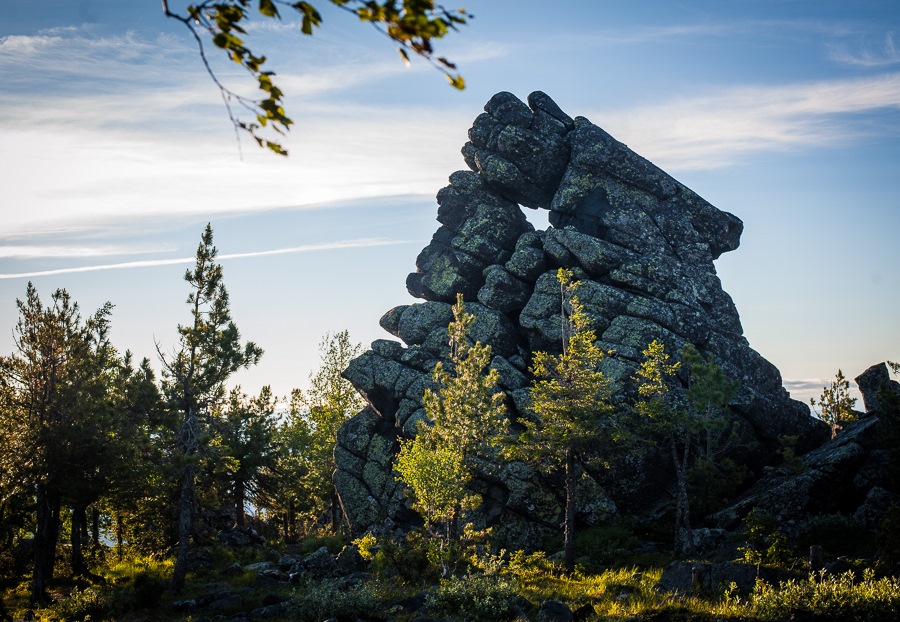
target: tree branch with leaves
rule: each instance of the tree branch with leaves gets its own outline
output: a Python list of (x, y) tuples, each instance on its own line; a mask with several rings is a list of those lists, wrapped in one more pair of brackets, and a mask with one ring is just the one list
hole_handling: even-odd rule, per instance
[[(270, 127), (278, 136), (284, 136), (294, 122), (284, 111), (282, 90), (274, 83), (275, 72), (263, 68), (268, 58), (250, 49), (246, 26), (254, 12), (266, 19), (282, 20), (282, 12), (295, 14), (300, 20), (300, 32), (310, 37), (323, 22), (322, 16), (313, 5), (305, 1), (271, 0), (207, 0), (189, 5), (181, 12), (173, 10), (169, 0), (161, 0), (164, 15), (183, 24), (196, 42), (202, 63), (221, 95), (238, 140), (242, 132), (250, 135), (257, 144), (279, 155), (287, 156), (288, 152), (278, 139), (272, 140), (259, 134), (263, 128)], [(396, 45), (403, 61), (409, 64), (411, 53), (424, 59), (444, 74), (452, 87), (462, 90), (466, 86), (454, 63), (435, 53), (433, 41), (442, 38), (472, 18), (464, 9), (452, 10), (430, 0), (327, 0), (333, 5), (373, 26)], [(261, 97), (255, 99), (240, 95), (223, 83), (210, 64), (205, 43), (207, 39), (232, 61), (247, 71), (256, 82)], [(233, 104), (245, 109), (254, 119), (247, 121), (236, 113)]]

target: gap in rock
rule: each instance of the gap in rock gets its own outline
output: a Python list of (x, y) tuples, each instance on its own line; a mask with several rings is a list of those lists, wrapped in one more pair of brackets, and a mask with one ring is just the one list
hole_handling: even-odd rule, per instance
[(527, 219), (533, 226), (537, 230), (546, 230), (550, 227), (549, 218), (550, 211), (545, 209), (535, 209), (520, 206)]

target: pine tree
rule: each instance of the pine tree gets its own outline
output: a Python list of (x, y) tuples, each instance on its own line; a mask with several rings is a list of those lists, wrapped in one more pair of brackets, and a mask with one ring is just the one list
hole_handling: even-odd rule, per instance
[(549, 473), (562, 471), (565, 483), (564, 532), (564, 565), (570, 572), (574, 567), (575, 499), (576, 483), (581, 474), (580, 460), (589, 452), (601, 451), (618, 440), (624, 432), (617, 427), (613, 410), (610, 405), (611, 391), (610, 381), (598, 368), (606, 353), (596, 343), (596, 333), (589, 328), (589, 319), (576, 294), (578, 282), (573, 281), (572, 272), (561, 268), (558, 272), (561, 297), (561, 331), (562, 353), (557, 355), (541, 352), (534, 353), (532, 365), (534, 380), (530, 391), (531, 409), (535, 418), (520, 420), (525, 427), (510, 455), (532, 463)]
[[(727, 407), (739, 383), (726, 377), (721, 367), (715, 363), (711, 356), (705, 360), (692, 344), (686, 344), (681, 352), (682, 361), (671, 361), (663, 343), (653, 340), (643, 352), (644, 359), (637, 371), (638, 391), (642, 399), (635, 403), (635, 409), (650, 426), (652, 436), (661, 436), (668, 445), (676, 478), (675, 544), (677, 553), (688, 554), (693, 551), (693, 535), (690, 518), (689, 479), (696, 465), (700, 463), (705, 471), (718, 469), (720, 456), (730, 446), (731, 422), (727, 415)], [(682, 370), (688, 382), (683, 394), (677, 391), (681, 386), (678, 375)]]
[[(104, 407), (107, 373), (115, 358), (115, 352), (108, 340), (109, 318), (112, 307), (109, 302), (88, 319), (83, 318), (77, 305), (64, 289), (54, 292), (49, 307), (44, 307), (34, 286), (29, 282), (24, 300), (17, 300), (19, 319), (14, 331), (16, 352), (0, 359), (0, 448), (0, 490), (4, 494), (3, 505), (10, 496), (30, 497), (34, 500), (35, 514), (34, 561), (31, 596), (32, 603), (44, 602), (46, 585), (53, 577), (62, 511), (66, 503), (84, 506), (99, 495), (99, 486), (109, 467), (105, 429), (109, 424), (109, 410)], [(85, 572), (83, 561), (75, 553), (76, 572)]]
[(251, 398), (236, 387), (230, 392), (228, 398), (216, 414), (216, 451), (226, 495), (233, 503), (237, 527), (244, 527), (247, 502), (256, 503), (257, 498), (269, 487), (277, 459), (278, 448), (275, 443), (276, 419), (276, 401), (269, 386), (264, 386), (257, 397)]
[(221, 266), (216, 262), (217, 250), (213, 243), (213, 230), (208, 223), (197, 250), (195, 267), (186, 271), (183, 279), (191, 286), (187, 302), (191, 311), (191, 323), (178, 326), (179, 345), (173, 355), (165, 356), (157, 346), (163, 366), (163, 390), (172, 407), (180, 415), (176, 434), (179, 465), (178, 516), (178, 548), (172, 583), (173, 591), (180, 592), (184, 586), (194, 515), (198, 461), (210, 446), (209, 419), (214, 405), (223, 398), (227, 379), (238, 370), (257, 364), (263, 351), (251, 341), (241, 345), (240, 333), (231, 318), (228, 293), (224, 286)]
[[(843, 424), (849, 423), (856, 420), (856, 415), (852, 409), (857, 399), (849, 396), (849, 382), (844, 376), (840, 368), (830, 386), (824, 387), (821, 395), (818, 401), (810, 397), (810, 404), (820, 419), (829, 425), (832, 431), (832, 438), (835, 438), (839, 431), (843, 428)], [(820, 410), (815, 410), (818, 405)]]

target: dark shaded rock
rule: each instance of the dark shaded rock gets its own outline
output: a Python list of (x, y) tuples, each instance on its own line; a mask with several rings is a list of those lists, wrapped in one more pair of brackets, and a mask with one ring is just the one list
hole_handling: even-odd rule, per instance
[[(887, 501), (879, 492), (859, 491), (854, 484), (861, 469), (866, 465), (877, 438), (877, 418), (871, 417), (850, 424), (834, 439), (819, 448), (804, 455), (800, 472), (793, 472), (788, 469), (776, 469), (760, 480), (735, 503), (714, 514), (710, 520), (723, 528), (736, 528), (751, 509), (756, 508), (776, 519), (780, 530), (790, 538), (799, 535), (804, 517), (823, 514), (853, 514), (859, 510), (861, 519), (875, 520), (885, 508), (883, 504)], [(871, 505), (866, 506), (866, 498)]]
[(887, 365), (883, 362), (870, 367), (855, 379), (863, 398), (864, 405), (867, 412), (877, 412), (880, 406), (883, 392), (889, 392), (900, 398), (900, 383), (891, 380)]
[(360, 554), (359, 549), (355, 544), (351, 544), (345, 546), (338, 555), (336, 559), (336, 564), (337, 570), (340, 575), (349, 575), (366, 569), (367, 563)]
[[(601, 369), (613, 381), (619, 406), (628, 407), (636, 397), (635, 374), (648, 343), (659, 339), (673, 355), (689, 342), (741, 383), (730, 404), (739, 448), (734, 456), (757, 471), (778, 461), (782, 435), (796, 436), (798, 454), (818, 447), (830, 437), (830, 429), (784, 391), (779, 371), (748, 345), (736, 307), (716, 274), (714, 259), (738, 247), (743, 226), (739, 218), (718, 209), (585, 118), (570, 118), (546, 95), (536, 91), (525, 104), (510, 93), (497, 93), (474, 122), (462, 154), (471, 171), (456, 171), (437, 195), (439, 227), (406, 281), (411, 294), (427, 302), (396, 307), (381, 317), (381, 326), (404, 343), (378, 340), (343, 373), (371, 405), (346, 423), (337, 437), (335, 483), (355, 533), (387, 520), (402, 530), (420, 522), (393, 477), (393, 460), (401, 437), (411, 437), (425, 416), (421, 400), (436, 362), (448, 358), (447, 327), (457, 294), (463, 294), (467, 311), (477, 316), (470, 338), (490, 345), (512, 418), (528, 415), (531, 351), (561, 351), (561, 295), (556, 270), (568, 267), (580, 282), (578, 293), (601, 347), (608, 352)], [(492, 464), (475, 484), (485, 501), (471, 517), (479, 526), (491, 526), (499, 540), (511, 548), (527, 547), (558, 527), (561, 483), (518, 464)], [(612, 512), (651, 515), (670, 501), (672, 476), (665, 456), (647, 456), (618, 466), (609, 494), (590, 477), (577, 502), (579, 523), (589, 525), (604, 521)], [(848, 468), (861, 473), (867, 454), (847, 446), (837, 452), (820, 477), (784, 481), (781, 495), (798, 494), (815, 497), (829, 476)], [(551, 229), (535, 232), (519, 206), (549, 208)], [(712, 548), (720, 532), (697, 532), (708, 535)], [(854, 493), (860, 502), (868, 488)]]
[(492, 309), (506, 313), (517, 311), (522, 309), (530, 297), (531, 289), (528, 284), (515, 276), (499, 265), (488, 266), (485, 272), (485, 285), (479, 290), (478, 297), (479, 302)]
[(538, 614), (538, 620), (542, 622), (573, 622), (574, 617), (572, 611), (564, 602), (557, 600), (548, 600), (541, 603)]
[(251, 611), (250, 616), (251, 619), (270, 619), (274, 618), (279, 619), (283, 618), (288, 619), (291, 612), (291, 607), (290, 603), (286, 601), (270, 604), (266, 604), (264, 599), (263, 606)]

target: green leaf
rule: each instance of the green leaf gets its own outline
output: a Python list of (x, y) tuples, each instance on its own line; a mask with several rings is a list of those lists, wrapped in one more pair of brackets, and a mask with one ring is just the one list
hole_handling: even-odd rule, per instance
[(274, 3), (273, 0), (259, 0), (259, 12), (267, 17), (280, 18), (280, 16)]

